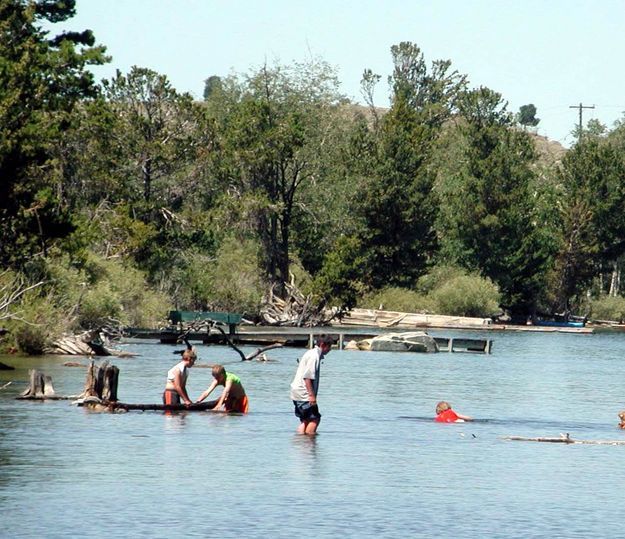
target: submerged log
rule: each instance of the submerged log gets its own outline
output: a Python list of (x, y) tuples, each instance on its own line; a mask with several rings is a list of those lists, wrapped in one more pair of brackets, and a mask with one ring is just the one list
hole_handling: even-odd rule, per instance
[(86, 407), (92, 410), (100, 412), (106, 411), (114, 413), (130, 411), (201, 411), (212, 410), (216, 405), (218, 400), (199, 403), (195, 403), (187, 407), (183, 404), (176, 405), (127, 403), (104, 401), (93, 397), (89, 397), (75, 403), (79, 406)]
[(561, 434), (559, 438), (553, 437), (532, 437), (510, 436), (503, 437), (504, 440), (515, 441), (526, 441), (539, 442), (554, 443), (575, 444), (598, 445), (625, 445), (625, 440), (579, 440), (571, 438), (569, 434)]

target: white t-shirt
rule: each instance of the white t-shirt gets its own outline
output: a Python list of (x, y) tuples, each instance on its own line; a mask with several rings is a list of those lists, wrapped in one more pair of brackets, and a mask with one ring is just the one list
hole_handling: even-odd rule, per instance
[(291, 392), (290, 390), (291, 399), (297, 401), (308, 401), (310, 396), (305, 384), (304, 379), (311, 379), (313, 382), (313, 389), (316, 397), (318, 391), (320, 368), (322, 353), (320, 347), (316, 347), (306, 352), (301, 358), (294, 378), (291, 384)]
[(181, 361), (181, 362), (177, 364), (168, 371), (167, 380), (169, 382), (174, 382), (176, 370), (179, 370), (181, 374), (181, 379), (184, 384), (187, 378), (188, 373), (188, 369), (186, 365), (185, 361)]

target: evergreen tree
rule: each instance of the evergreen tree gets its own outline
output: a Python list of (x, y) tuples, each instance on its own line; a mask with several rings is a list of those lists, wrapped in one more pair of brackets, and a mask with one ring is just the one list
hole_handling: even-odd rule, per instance
[(66, 236), (74, 229), (68, 210), (59, 203), (55, 183), (59, 173), (52, 158), (51, 144), (62, 136), (68, 125), (68, 115), (79, 100), (96, 96), (97, 90), (92, 76), (84, 67), (107, 61), (103, 47), (95, 46), (91, 31), (66, 33), (50, 38), (40, 25), (42, 21), (57, 22), (66, 20), (74, 15), (75, 0), (26, 2), (19, 0), (0, 0), (0, 228), (3, 232), (3, 239), (0, 243), (0, 265), (23, 265), (32, 255), (45, 254), (52, 240)]

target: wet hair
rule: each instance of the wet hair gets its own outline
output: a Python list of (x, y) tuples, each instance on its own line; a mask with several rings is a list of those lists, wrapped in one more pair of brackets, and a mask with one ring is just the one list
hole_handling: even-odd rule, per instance
[(334, 343), (334, 339), (329, 335), (325, 334), (320, 334), (322, 335), (317, 336), (316, 341), (317, 346), (322, 346), (320, 345), (324, 344), (331, 347)]
[(218, 379), (222, 377), (225, 377), (226, 373), (226, 371), (223, 365), (218, 364), (214, 364), (212, 368), (212, 376), (216, 379)]
[(195, 350), (196, 349), (188, 349), (183, 352), (182, 357), (183, 360), (197, 360), (197, 354)]
[(440, 401), (436, 406), (436, 413), (437, 415), (443, 412), (444, 411), (451, 409), (451, 407), (449, 403), (445, 401)]

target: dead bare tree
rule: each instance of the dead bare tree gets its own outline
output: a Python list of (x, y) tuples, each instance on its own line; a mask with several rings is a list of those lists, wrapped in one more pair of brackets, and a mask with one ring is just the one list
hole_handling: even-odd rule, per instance
[(17, 276), (7, 278), (9, 271), (7, 270), (0, 274), (0, 320), (15, 319), (25, 322), (19, 315), (19, 312), (15, 312), (12, 308), (24, 294), (43, 285), (44, 281), (39, 282), (28, 286), (21, 277)]

